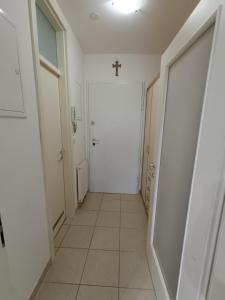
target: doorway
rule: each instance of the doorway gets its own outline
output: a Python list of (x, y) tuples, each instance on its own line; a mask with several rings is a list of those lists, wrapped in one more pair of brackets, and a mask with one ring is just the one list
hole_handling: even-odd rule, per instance
[(31, 0), (30, 4), (31, 20), (32, 24), (33, 50), (38, 96), (39, 121), (43, 159), (43, 164), (48, 215), (49, 229), (49, 238), (52, 258), (55, 252), (53, 240), (66, 218), (71, 216), (75, 212), (76, 201), (74, 176), (72, 150), (72, 130), (70, 116), (70, 107), (68, 95), (67, 64), (67, 56), (66, 47), (67, 43), (66, 36), (67, 26), (61, 18), (60, 12), (56, 6), (52, 7), (47, 0)]
[(37, 17), (38, 37), (40, 61), (40, 113), (41, 123), (40, 121), (44, 164), (44, 168), (47, 198), (50, 210), (52, 230), (53, 229), (54, 236), (65, 220), (65, 203), (64, 184), (63, 161), (63, 156), (64, 154), (62, 136), (61, 113), (60, 104), (62, 100), (60, 96), (59, 78), (62, 76), (58, 68), (59, 64), (58, 57), (58, 43), (56, 35), (56, 30), (52, 24), (51, 24), (43, 10), (37, 5), (36, 7)]
[(101, 83), (89, 83), (89, 88), (88, 92), (89, 98), (89, 138), (90, 172), (90, 192), (118, 193), (137, 194), (139, 189), (140, 154), (141, 134), (141, 130), (143, 94), (143, 83)]

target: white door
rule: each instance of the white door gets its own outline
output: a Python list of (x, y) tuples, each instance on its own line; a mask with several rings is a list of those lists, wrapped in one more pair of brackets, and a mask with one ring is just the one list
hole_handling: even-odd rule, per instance
[(149, 257), (157, 298), (161, 300), (175, 300), (206, 299), (206, 289), (211, 263), (211, 249), (214, 245), (214, 229), (218, 208), (218, 203), (221, 203), (224, 192), (224, 168), (225, 146), (224, 142), (225, 130), (224, 114), (225, 110), (225, 103), (224, 99), (225, 89), (224, 81), (225, 63), (223, 59), (225, 43), (224, 37), (225, 11), (225, 0), (210, 1), (202, 0), (199, 4), (182, 29), (177, 35), (162, 57), (160, 98), (162, 113), (162, 129), (160, 133), (159, 156), (156, 163), (161, 165), (157, 171), (156, 184), (157, 188), (153, 207)]
[(64, 188), (63, 165), (63, 149), (61, 133), (60, 107), (59, 84), (59, 78), (54, 74), (43, 66), (41, 64), (41, 97), (40, 101), (41, 121), (41, 129), (43, 153), (44, 158), (45, 180), (46, 184), (47, 200), (49, 204), (50, 213), (52, 218), (51, 223), (54, 231), (57, 231), (59, 224), (65, 219), (65, 207)]
[(134, 194), (138, 192), (138, 180), (139, 172), (140, 150), (141, 116), (143, 86), (141, 83), (125, 84), (101, 83), (89, 83), (89, 115), (90, 137), (90, 192), (125, 193)]
[(154, 228), (153, 247), (161, 268), (162, 274), (165, 279), (168, 292), (171, 300), (176, 298), (185, 230), (186, 222), (194, 164), (196, 155), (196, 150), (204, 96), (213, 36), (214, 30), (214, 25), (203, 34), (171, 65), (169, 69), (163, 132), (157, 196), (156, 214)]

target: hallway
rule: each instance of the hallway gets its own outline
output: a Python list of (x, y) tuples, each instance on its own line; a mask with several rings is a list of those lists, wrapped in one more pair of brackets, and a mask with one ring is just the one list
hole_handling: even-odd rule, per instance
[(55, 246), (57, 249), (56, 257), (45, 278), (40, 291), (35, 300), (129, 300), (156, 300), (145, 254), (147, 228), (147, 219), (141, 197), (137, 195), (103, 194), (97, 193), (89, 193), (87, 196), (83, 205), (77, 212), (73, 219), (67, 220), (60, 231), (55, 240)]
[(225, 58), (225, 0), (19, 0), (0, 0), (0, 33), (1, 37), (0, 58), (0, 240), (0, 300), (225, 300), (225, 142), (225, 100)]

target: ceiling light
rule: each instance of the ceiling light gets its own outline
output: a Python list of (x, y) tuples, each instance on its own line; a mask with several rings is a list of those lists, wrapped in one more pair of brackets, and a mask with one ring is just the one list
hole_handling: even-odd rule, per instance
[(133, 13), (141, 8), (142, 4), (142, 0), (113, 0), (112, 3), (113, 7), (120, 12), (125, 14), (129, 14)]

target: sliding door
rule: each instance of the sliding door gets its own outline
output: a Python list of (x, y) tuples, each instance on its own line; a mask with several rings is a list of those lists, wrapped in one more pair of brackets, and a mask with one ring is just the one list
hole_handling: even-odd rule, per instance
[(172, 64), (169, 70), (167, 95), (165, 117), (164, 122), (163, 141), (161, 153), (158, 193), (154, 239), (154, 245), (163, 274), (171, 299), (175, 299), (176, 295), (185, 228), (190, 190), (192, 180), (193, 168), (195, 159), (197, 142), (204, 94), (212, 42), (214, 27), (211, 27), (176, 61)]
[(150, 244), (152, 253), (150, 258), (153, 262), (152, 270), (157, 292), (157, 296), (161, 299), (180, 300), (177, 296), (184, 240), (191, 188), (193, 179), (193, 173), (196, 157), (196, 152), (202, 115), (210, 57), (215, 27), (213, 23), (212, 25), (204, 30), (181, 54), (176, 56), (169, 65), (166, 74), (167, 77), (165, 95), (165, 108), (163, 120), (163, 128), (161, 150), (158, 175), (157, 188), (157, 195), (154, 203)]

